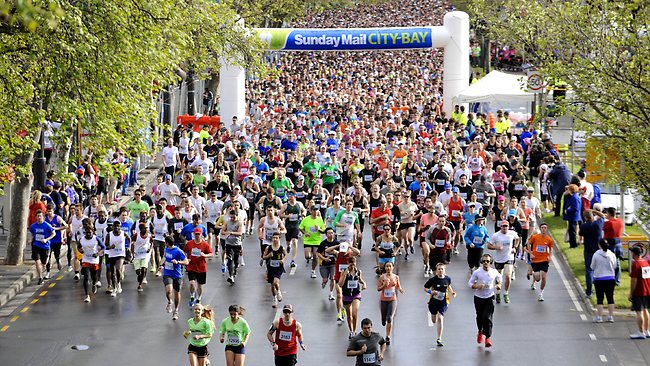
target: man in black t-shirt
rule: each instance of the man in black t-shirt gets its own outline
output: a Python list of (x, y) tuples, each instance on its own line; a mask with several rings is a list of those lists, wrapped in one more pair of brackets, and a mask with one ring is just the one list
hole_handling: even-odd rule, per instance
[(330, 284), (330, 291), (328, 299), (333, 300), (335, 299), (334, 288), (335, 283), (334, 279), (336, 255), (332, 251), (328, 251), (328, 249), (334, 250), (338, 249), (340, 243), (336, 239), (335, 230), (329, 227), (325, 229), (326, 237), (320, 244), (317, 250), (317, 252), (320, 264), (319, 269), (322, 280), (321, 287), (325, 288), (329, 280)]
[(456, 294), (451, 286), (451, 279), (445, 273), (445, 264), (439, 262), (436, 266), (435, 276), (429, 279), (424, 285), (425, 292), (427, 292), (430, 296), (428, 306), (432, 322), (437, 325), (437, 346), (441, 347), (444, 345), (442, 341), (443, 324), (444, 314), (448, 308), (449, 296), (450, 295), (455, 298)]

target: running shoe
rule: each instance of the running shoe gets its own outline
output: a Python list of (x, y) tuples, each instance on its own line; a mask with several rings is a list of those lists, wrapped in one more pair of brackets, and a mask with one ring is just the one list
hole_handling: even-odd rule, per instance
[(543, 302), (544, 300), (543, 294), (540, 293), (538, 296), (538, 301)]
[(337, 323), (338, 325), (342, 325), (343, 323), (343, 318), (339, 316), (337, 318)]
[(84, 302), (85, 302), (87, 303), (91, 301), (89, 294), (88, 296), (87, 294), (84, 300)]
[(74, 277), (73, 277), (75, 281), (79, 281), (80, 279), (80, 275), (79, 273), (75, 273)]
[(102, 285), (101, 281), (98, 280), (95, 284), (95, 285), (97, 288), (101, 288), (102, 286)]
[(614, 323), (614, 319), (613, 316), (608, 316), (606, 322), (610, 323)]
[(492, 347), (492, 343), (490, 339), (491, 338), (486, 338), (485, 343), (485, 347), (488, 348)]
[(477, 343), (480, 344), (483, 342), (483, 334), (480, 332), (478, 332), (477, 337)]
[(410, 246), (410, 253), (413, 254), (414, 254), (414, 246)]
[(259, 267), (262, 267), (264, 263), (264, 259), (260, 259), (259, 265), (261, 266)]
[(386, 335), (385, 340), (386, 345), (390, 345), (390, 338), (391, 337), (387, 336)]
[(290, 265), (290, 267), (295, 268), (296, 266), (296, 264), (294, 260), (291, 260)]
[(635, 332), (637, 333), (630, 334), (630, 339), (644, 339), (646, 338), (646, 334), (643, 332)]
[(162, 274), (162, 270), (160, 269), (159, 268), (155, 275), (156, 277), (160, 277)]
[(310, 259), (312, 258), (306, 258), (306, 265), (307, 267), (310, 263)]
[(139, 292), (143, 292), (143, 288), (140, 284), (137, 288), (138, 293)]
[(509, 294), (504, 294), (504, 301), (506, 304), (510, 302)]
[(172, 320), (177, 320), (179, 318), (179, 314), (177, 310), (176, 309), (173, 313)]
[(497, 293), (496, 296), (496, 302), (497, 304), (501, 303), (501, 294)]
[(596, 316), (595, 318), (594, 316), (593, 323), (603, 323), (603, 321), (602, 317), (598, 316)]
[(536, 287), (534, 282), (533, 282), (530, 287), (531, 290), (534, 291), (536, 290)]
[(526, 278), (527, 276), (527, 280), (530, 280), (531, 278), (531, 274), (529, 273), (528, 272)]
[(118, 283), (117, 288), (116, 290), (119, 295), (120, 293), (121, 295), (122, 291), (121, 283)]
[(315, 278), (317, 277), (316, 275), (316, 271), (314, 270), (312, 270), (311, 274), (311, 278)]
[(73, 271), (73, 267), (69, 265), (67, 269), (68, 273), (69, 272)]
[(166, 311), (167, 313), (171, 313), (173, 309), (173, 305), (172, 302), (168, 302), (166, 307)]
[(142, 283), (144, 284), (148, 284), (147, 278), (145, 277), (144, 276)]
[(194, 298), (191, 298), (188, 302), (188, 306), (189, 308), (193, 308), (194, 304), (195, 306), (195, 302)]
[(40, 279), (39, 277), (38, 284), (39, 285), (43, 284), (44, 280), (42, 277)]
[(112, 297), (116, 297), (117, 293), (117, 291), (115, 290), (113, 290), (110, 295)]
[[(513, 269), (511, 279), (513, 281), (517, 280), (516, 279), (516, 273)], [(516, 269), (516, 266), (515, 267)]]
[(244, 258), (242, 255), (241, 258), (240, 256), (241, 260), (239, 264), (239, 266), (243, 266), (241, 267), (245, 266)]
[(113, 287), (109, 284), (105, 292), (108, 294), (112, 293), (113, 289)]
[(327, 282), (322, 282), (321, 285), (322, 289), (323, 289), (327, 286)]
[(45, 271), (44, 278), (45, 280), (50, 279), (50, 273), (48, 270), (46, 273)]
[(227, 278), (227, 282), (229, 283), (233, 283), (234, 281), (233, 282), (233, 278), (234, 277), (230, 276)]
[(404, 260), (407, 261), (408, 259), (409, 253), (407, 252), (404, 257)]
[(438, 338), (436, 342), (436, 345), (439, 347), (443, 347), (444, 345), (441, 338)]
[(276, 297), (273, 297), (272, 302), (272, 308), (276, 308), (278, 303), (278, 301)]
[(277, 300), (280, 302), (281, 302), (283, 298), (282, 295), (282, 291), (280, 290), (279, 289), (276, 295)]
[(225, 274), (226, 270), (226, 266), (224, 262), (221, 266), (221, 269), (222, 275)]
[(454, 249), (454, 253), (453, 251), (454, 255), (458, 255), (459, 253), (458, 249)]
[(650, 340), (650, 331), (646, 331), (645, 334), (646, 338), (649, 338)]
[(347, 314), (345, 309), (344, 307), (341, 311), (341, 317), (344, 318), (345, 318)]
[(98, 286), (94, 285), (92, 287), (92, 293), (95, 294), (97, 293), (97, 287)]
[(287, 245), (286, 248), (287, 254), (290, 254), (291, 252), (291, 245)]
[(331, 301), (335, 300), (335, 298), (334, 294), (330, 292), (329, 296), (328, 297), (329, 300)]

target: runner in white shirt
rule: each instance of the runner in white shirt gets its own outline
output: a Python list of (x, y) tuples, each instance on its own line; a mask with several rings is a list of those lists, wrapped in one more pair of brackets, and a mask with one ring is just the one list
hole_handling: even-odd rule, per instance
[(180, 196), (180, 191), (177, 185), (172, 182), (172, 175), (167, 174), (163, 183), (160, 184), (157, 189), (159, 196), (167, 201), (167, 206), (166, 208), (172, 215), (177, 204), (177, 197)]
[(497, 270), (491, 268), (492, 258), (489, 254), (484, 254), (481, 258), (481, 268), (474, 271), (468, 282), (468, 286), (475, 291), (474, 298), (474, 302), (476, 313), (476, 321), (478, 330), (477, 339), (477, 343), (481, 344), (485, 336), (485, 348), (493, 346), (490, 338), (492, 334), (494, 306), (493, 300), (495, 296), (495, 289), (500, 292), (501, 286), (501, 276)]
[[(516, 232), (509, 229), (509, 224), (507, 220), (504, 220), (500, 226), (500, 231), (494, 233), (491, 237), (490, 243), (488, 243), (488, 249), (496, 251), (494, 257), (495, 267), (505, 279), (505, 287), (504, 302), (509, 304), (509, 288), (511, 283), (514, 260), (514, 254), (518, 245), (520, 240)], [(501, 294), (497, 292), (496, 297), (496, 303), (501, 303)]]
[(167, 142), (167, 146), (164, 147), (161, 153), (163, 158), (164, 167), (165, 173), (174, 176), (176, 167), (180, 165), (179, 151), (177, 147), (173, 146), (173, 139), (168, 137)]

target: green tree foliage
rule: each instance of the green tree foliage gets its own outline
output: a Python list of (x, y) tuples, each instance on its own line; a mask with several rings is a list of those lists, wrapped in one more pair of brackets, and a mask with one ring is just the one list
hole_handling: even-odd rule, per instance
[(532, 1), (504, 0), (475, 0), (471, 7), (473, 16), (484, 21), (493, 39), (510, 45), (525, 52), (526, 61), (538, 66), (549, 83), (558, 80), (565, 81), (574, 94), (573, 98), (567, 98), (561, 106), (577, 120), (576, 126), (590, 135), (604, 135), (603, 144), (615, 149), (625, 162), (625, 174), (621, 174), (620, 167), (614, 166), (607, 172), (612, 182), (625, 184), (635, 188), (642, 194), (645, 202), (650, 204), (650, 161), (645, 154), (650, 148), (650, 44), (648, 24), (650, 20), (650, 8), (644, 0), (602, 0)]
[[(143, 139), (144, 131), (155, 122), (154, 97), (158, 87), (178, 82), (178, 68), (191, 69), (201, 77), (207, 75), (211, 69), (218, 69), (220, 60), (253, 64), (257, 62), (257, 41), (237, 24), (238, 16), (231, 8), (210, 0), (13, 0), (0, 3), (0, 139), (0, 174), (11, 166), (16, 166), (18, 185), (31, 185), (29, 174), (31, 159), (45, 119), (62, 122), (60, 134), (68, 135), (78, 127), (92, 134), (83, 140), (85, 147), (101, 160), (109, 149), (120, 148), (128, 152), (143, 152), (145, 147)], [(22, 218), (14, 223), (10, 227), (26, 227)]]

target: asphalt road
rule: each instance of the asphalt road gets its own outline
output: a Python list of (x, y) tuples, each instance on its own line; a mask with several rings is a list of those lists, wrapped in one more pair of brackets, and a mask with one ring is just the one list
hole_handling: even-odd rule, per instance
[[(399, 298), (392, 341), (383, 365), (491, 365), (525, 364), (530, 365), (582, 365), (621, 364), (610, 343), (601, 337), (605, 326), (592, 324), (590, 316), (567, 290), (558, 271), (558, 262), (552, 263), (544, 302), (540, 303), (525, 278), (525, 264), (519, 260), (516, 279), (511, 289), (511, 304), (497, 304), (494, 319), (493, 349), (487, 351), (475, 343), (476, 328), (474, 319), (473, 292), (467, 286), (468, 274), (464, 248), (448, 267), (448, 274), (458, 295), (451, 303), (445, 320), (444, 347), (435, 347), (435, 328), (428, 322), (427, 297), (421, 288), (425, 282), (419, 252), (406, 262), (399, 256), (399, 273), (406, 293)], [(186, 342), (182, 335), (191, 312), (187, 305), (187, 285), (184, 289), (180, 320), (174, 322), (166, 311), (162, 280), (150, 276), (148, 286), (143, 293), (136, 292), (135, 273), (129, 266), (121, 295), (112, 299), (101, 290), (89, 304), (83, 302), (83, 284), (74, 282), (71, 273), (61, 273), (45, 284), (10, 315), (0, 322), (0, 365), (136, 365), (187, 365)], [(227, 305), (238, 303), (247, 309), (245, 316), (253, 331), (247, 348), (247, 365), (273, 365), (273, 358), (265, 334), (271, 322), (280, 313), (271, 307), (271, 298), (258, 263), (258, 241), (248, 237), (245, 242), (247, 266), (241, 269), (235, 286), (229, 285), (220, 270), (218, 259), (209, 263), (208, 282), (204, 292), (203, 303), (212, 305), (216, 311), (217, 324), (227, 316)], [(299, 254), (299, 267), (294, 276), (284, 275), (282, 283), (285, 303), (293, 303), (296, 317), (303, 325), (307, 351), (299, 353), (299, 365), (354, 365), (354, 359), (345, 357), (348, 333), (345, 325), (337, 326), (335, 302), (327, 299), (328, 290), (321, 290), (320, 279), (309, 279), (309, 272)], [(365, 245), (360, 264), (370, 288), (363, 293), (359, 319), (370, 317), (374, 323), (374, 330), (384, 334), (379, 315), (379, 302), (369, 245)], [(223, 346), (215, 339), (210, 345), (212, 365), (224, 365)], [(90, 349), (83, 351), (72, 350), (71, 345), (86, 344)]]

